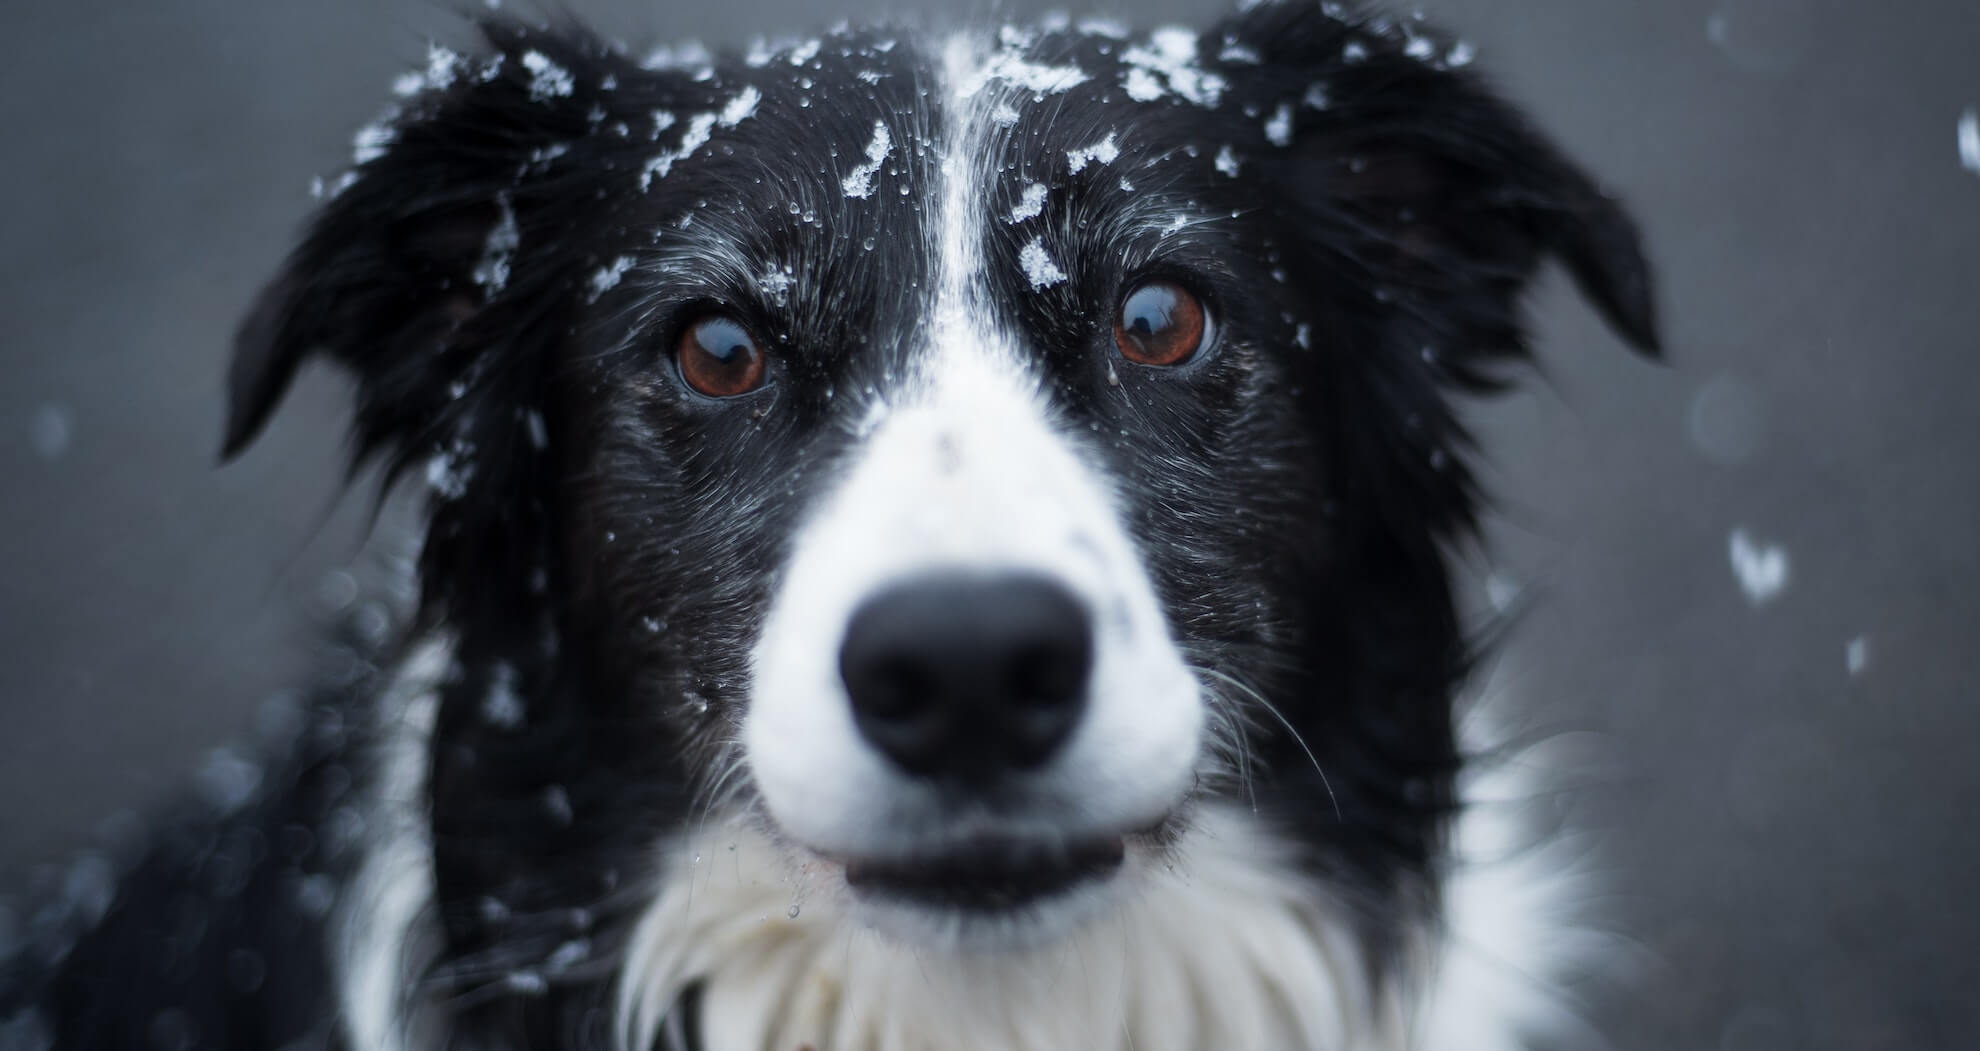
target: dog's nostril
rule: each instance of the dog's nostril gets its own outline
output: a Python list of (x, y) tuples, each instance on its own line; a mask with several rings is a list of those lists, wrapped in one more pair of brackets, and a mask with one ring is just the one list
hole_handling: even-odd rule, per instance
[(1076, 695), (1083, 688), (1088, 661), (1086, 652), (1067, 646), (1049, 644), (1031, 646), (1013, 656), (1007, 667), (1006, 688), (1012, 701), (1018, 705), (1037, 707), (1057, 707), (1065, 697)]
[(862, 675), (861, 688), (865, 710), (872, 718), (901, 719), (915, 717), (928, 707), (926, 700), (940, 687), (927, 670), (911, 661), (897, 658), (877, 662)]
[(1069, 737), (1083, 711), (1093, 656), (1092, 630), (1086, 608), (1067, 588), (1050, 578), (1028, 573), (974, 574), (957, 572), (925, 575), (889, 587), (863, 603), (852, 615), (840, 654), (840, 669), (859, 731), (897, 766), (920, 777), (979, 781), (1038, 766), (1050, 758)]

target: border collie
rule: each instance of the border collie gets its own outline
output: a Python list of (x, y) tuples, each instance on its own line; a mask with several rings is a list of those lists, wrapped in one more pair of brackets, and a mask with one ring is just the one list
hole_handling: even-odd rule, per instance
[(856, 27), (725, 57), (686, 47), (638, 57), (571, 27), (486, 20), (481, 54), (436, 49), (359, 151), (239, 333), (224, 452), (249, 445), (304, 361), (323, 356), (355, 375), (354, 458), (430, 484), (415, 608), (305, 705), (284, 759), (211, 775), (222, 810), (168, 823), (114, 888), (101, 870), (35, 920), (10, 966), (0, 1044), (63, 1047), (819, 1051), (1515, 1048), (1558, 1015), (1559, 875), (1513, 849), (1481, 866), (1456, 700), (1473, 651), (1454, 596), (1454, 553), (1472, 538), (1479, 503), (1453, 398), (1497, 387), (1525, 355), (1520, 298), (1540, 263), (1554, 257), (1630, 344), (1656, 349), (1649, 275), (1628, 216), (1468, 69), (1470, 49), (1415, 22), (1296, 2), (1255, 6), (1201, 32), (1062, 20), (951, 37)]

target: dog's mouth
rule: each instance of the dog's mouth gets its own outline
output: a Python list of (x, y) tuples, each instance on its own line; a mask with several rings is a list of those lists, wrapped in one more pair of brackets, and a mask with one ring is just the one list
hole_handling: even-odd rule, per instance
[(1125, 840), (1117, 835), (1076, 842), (1039, 842), (994, 838), (979, 839), (936, 854), (905, 859), (844, 861), (844, 879), (855, 894), (902, 903), (967, 911), (992, 912), (1014, 909), (1063, 895), (1083, 885), (1109, 878), (1121, 868), (1125, 857)]

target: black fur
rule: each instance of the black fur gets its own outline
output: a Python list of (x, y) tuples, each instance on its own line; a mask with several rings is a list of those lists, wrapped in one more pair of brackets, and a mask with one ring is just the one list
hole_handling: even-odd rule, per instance
[[(381, 461), (395, 478), (439, 461), (410, 639), (448, 632), (459, 659), (442, 692), (428, 791), (442, 950), (421, 991), (439, 1006), (448, 1047), (606, 1047), (612, 961), (651, 883), (653, 843), (689, 817), (746, 700), (746, 653), (794, 525), (847, 450), (849, 392), (889, 384), (920, 332), (930, 271), (927, 199), (947, 134), (931, 57), (903, 33), (829, 34), (813, 62), (654, 70), (577, 30), (488, 21), (487, 52), (401, 105), (386, 145), (323, 209), (242, 328), (230, 380), (227, 456), (253, 441), (303, 359), (323, 354), (355, 376), (354, 462)], [(1450, 709), (1470, 656), (1453, 600), (1449, 553), (1471, 536), (1480, 506), (1451, 394), (1494, 390), (1526, 353), (1519, 297), (1543, 259), (1554, 257), (1633, 345), (1656, 348), (1649, 274), (1627, 215), (1421, 27), (1292, 4), (1259, 6), (1203, 34), (1203, 66), (1229, 83), (1217, 107), (1127, 100), (1115, 72), (1122, 41), (1068, 30), (1042, 34), (1027, 52), (1034, 61), (1097, 71), (1091, 81), (1032, 103), (971, 171), (993, 214), (1009, 211), (1027, 180), (1053, 189), (1041, 224), (1070, 280), (1033, 293), (1017, 260), (1026, 233), (995, 219), (982, 231), (993, 304), (1036, 353), (1064, 417), (1092, 433), (1191, 662), (1237, 677), (1271, 700), (1299, 737), (1267, 719), (1251, 737), (1257, 805), (1301, 843), (1315, 879), (1356, 905), (1375, 958), (1392, 962), (1409, 917), (1429, 914), (1459, 765)], [(326, 771), (358, 769), (342, 738), (303, 749), (285, 785), (224, 822), (161, 841), (98, 926), (61, 959), (15, 965), (11, 1007), (70, 1047), (139, 1046), (176, 1009), (203, 1048), (269, 1047), (301, 1038), (334, 1043), (320, 918), (299, 913), (283, 881), (318, 864), (310, 850), (285, 868), (287, 839), (324, 836)], [(1112, 304), (1137, 274), (1187, 278), (1224, 325), (1220, 353), (1173, 375), (1135, 371), (1110, 358)], [(719, 404), (685, 390), (665, 354), (693, 308), (731, 308), (772, 342), (774, 382), (761, 393)], [(640, 191), (642, 169), (747, 86), (762, 94), (756, 112)], [(917, 148), (882, 172), (870, 198), (840, 191), (877, 119)], [(223, 897), (200, 881), (236, 836), (259, 844), (245, 891)], [(517, 237), (504, 282), (489, 281), (489, 235), (512, 216)], [(262, 953), (268, 977), (252, 990), (229, 986), (229, 952)], [(1065, 155), (1113, 133), (1123, 159), (1075, 173)], [(1262, 124), (1284, 102), (1292, 106), (1291, 146), (1269, 143)], [(534, 53), (570, 75), (568, 94), (549, 89), (524, 59)], [(592, 279), (622, 255), (640, 264), (599, 295)], [(522, 719), (488, 719), (486, 704), (512, 687)], [(355, 712), (374, 682), (362, 678), (324, 710)], [(172, 930), (183, 912), (201, 915), (194, 949)], [(1227, 143), (1240, 164), (1235, 178), (1215, 170), (1211, 155)], [(763, 271), (788, 268), (788, 290), (766, 294)], [(1153, 232), (1179, 214), (1199, 220), (1166, 240)], [(1221, 42), (1249, 48), (1257, 61), (1217, 58)], [(1326, 84), (1325, 109), (1301, 104), (1312, 84)]]

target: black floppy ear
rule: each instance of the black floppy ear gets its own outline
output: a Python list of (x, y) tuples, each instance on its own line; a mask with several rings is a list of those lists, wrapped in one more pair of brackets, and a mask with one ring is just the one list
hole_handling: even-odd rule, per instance
[[(552, 245), (567, 219), (555, 211), (578, 195), (556, 190), (555, 162), (600, 119), (596, 94), (624, 61), (583, 35), (490, 20), (480, 26), (492, 52), (468, 59), (435, 48), (422, 84), (384, 121), (359, 133), (357, 166), (334, 185), (303, 240), (259, 297), (239, 330), (228, 378), (228, 414), (222, 458), (234, 457), (258, 434), (304, 360), (319, 353), (354, 372), (358, 381), (354, 437), (358, 459), (380, 453), (400, 462), (426, 452), (449, 431), (463, 394), (484, 380), (490, 363), (552, 329), (541, 284), (566, 280)], [(505, 303), (533, 304), (527, 316), (503, 317)], [(524, 267), (520, 259), (533, 252), (552, 254)]]
[(1488, 354), (1511, 353), (1519, 343), (1516, 301), (1544, 258), (1556, 258), (1614, 329), (1638, 350), (1654, 356), (1660, 351), (1652, 278), (1636, 225), (1625, 210), (1468, 68), (1469, 49), (1419, 25), (1376, 17), (1344, 19), (1323, 15), (1320, 4), (1261, 5), (1221, 27), (1227, 38), (1242, 41), (1261, 56), (1256, 91), (1287, 106), (1295, 137), (1287, 149), (1262, 148), (1259, 155), (1351, 228), (1352, 260), (1367, 279), (1400, 295), (1431, 299), (1452, 319), (1474, 318), (1483, 325), (1466, 343)]

